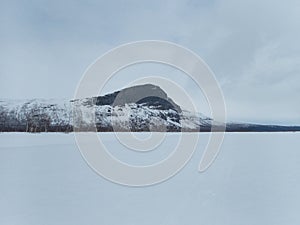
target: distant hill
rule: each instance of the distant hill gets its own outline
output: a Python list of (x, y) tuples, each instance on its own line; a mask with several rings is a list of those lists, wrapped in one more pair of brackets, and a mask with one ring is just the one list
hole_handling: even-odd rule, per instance
[(150, 84), (145, 84), (126, 88), (104, 96), (97, 96), (83, 99), (65, 100), (45, 100), (41, 99), (23, 100), (0, 100), (0, 132), (62, 132), (85, 131), (94, 131), (103, 132), (120, 131), (145, 132), (149, 131), (160, 132), (164, 131), (171, 132), (210, 132), (213, 123), (217, 132), (223, 130), (226, 125), (226, 132), (263, 132), (286, 131), (300, 131), (300, 126), (277, 126), (253, 124), (237, 123), (222, 124), (218, 123), (200, 113), (195, 113), (182, 110), (160, 87)]

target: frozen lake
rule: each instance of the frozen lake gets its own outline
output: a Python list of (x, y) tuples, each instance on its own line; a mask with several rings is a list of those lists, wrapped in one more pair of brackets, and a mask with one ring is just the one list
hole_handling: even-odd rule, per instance
[[(0, 141), (0, 225), (81, 225), (85, 224), (92, 225), (100, 224), (111, 225), (173, 225), (194, 224), (217, 225), (289, 225), (300, 224), (300, 133), (227, 133), (220, 153), (213, 165), (205, 173), (199, 173), (197, 169), (203, 150), (208, 138), (208, 134), (200, 134), (200, 142), (192, 159), (182, 171), (172, 178), (160, 184), (148, 187), (138, 188), (126, 187), (112, 183), (97, 175), (87, 164), (83, 159), (75, 143), (74, 134), (59, 134), (53, 133), (43, 134), (1, 133)], [(122, 160), (137, 164), (152, 163), (163, 158), (169, 154), (177, 140), (179, 134), (168, 134), (166, 142), (160, 148), (148, 153), (139, 153), (127, 150), (119, 144), (111, 133), (105, 133), (101, 135), (113, 154)], [(148, 134), (138, 134), (142, 136)]]

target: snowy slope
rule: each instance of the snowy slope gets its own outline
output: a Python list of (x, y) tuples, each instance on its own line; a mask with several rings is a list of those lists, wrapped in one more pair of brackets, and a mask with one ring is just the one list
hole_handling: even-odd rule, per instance
[(47, 100), (39, 99), (19, 101), (13, 100), (0, 100), (0, 131), (17, 131), (34, 132), (57, 131), (67, 132), (75, 130), (78, 131), (88, 131), (97, 129), (99, 131), (179, 131), (183, 130), (190, 131), (198, 131), (201, 126), (209, 128), (211, 123), (211, 119), (199, 114), (184, 111), (170, 99), (164, 91), (158, 87), (153, 85), (143, 85), (125, 89), (108, 95), (84, 99), (68, 100)]
[(200, 113), (196, 113), (183, 110), (159, 87), (150, 84), (146, 84), (123, 89), (107, 95), (82, 99), (66, 100), (62, 99), (42, 100), (44, 99), (22, 100), (0, 100), (0, 132), (60, 132), (83, 131), (97, 131), (101, 132), (114, 131), (128, 131), (139, 132), (143, 131), (176, 132), (194, 132), (201, 131), (210, 132), (213, 123), (215, 130), (223, 131), (226, 125), (226, 131), (231, 132), (254, 132), (277, 131), (300, 131), (300, 126), (284, 126), (238, 123), (232, 123), (222, 124), (207, 117)]

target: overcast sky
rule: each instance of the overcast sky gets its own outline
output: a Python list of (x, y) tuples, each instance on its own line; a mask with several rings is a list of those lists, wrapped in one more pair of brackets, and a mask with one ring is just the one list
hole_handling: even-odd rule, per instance
[[(299, 98), (300, 88), (300, 1), (261, 1), (257, 0), (241, 1), (236, 0), (220, 1), (201, 0), (143, 1), (139, 0), (133, 1), (49, 1), (33, 0), (23, 1), (5, 0), (0, 3), (0, 22), (1, 26), (0, 43), (0, 98), (72, 98), (77, 85), (85, 70), (94, 60), (112, 48), (125, 43), (139, 40), (152, 39), (171, 41), (189, 48), (202, 57), (214, 72), (224, 92), (229, 120), (287, 124), (300, 124), (300, 102)], [(112, 80), (107, 92), (121, 88), (140, 76), (154, 75), (153, 73), (163, 72), (165, 77), (175, 80), (192, 96), (199, 96), (200, 90), (184, 75), (176, 75), (170, 70), (149, 69), (149, 74), (144, 70), (135, 69), (131, 75), (123, 76)], [(201, 107), (201, 102), (195, 97), (196, 104)], [(145, 73), (140, 75), (141, 70)]]

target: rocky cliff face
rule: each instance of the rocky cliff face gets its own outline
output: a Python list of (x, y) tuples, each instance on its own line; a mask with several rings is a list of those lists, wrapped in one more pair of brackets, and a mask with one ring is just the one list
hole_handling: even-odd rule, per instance
[(123, 106), (130, 103), (135, 103), (139, 105), (150, 106), (153, 108), (164, 110), (172, 109), (179, 113), (182, 112), (181, 108), (170, 98), (167, 95), (160, 87), (150, 84), (142, 85), (135, 86), (128, 88), (103, 96), (95, 97), (91, 99), (95, 105), (100, 105)]

